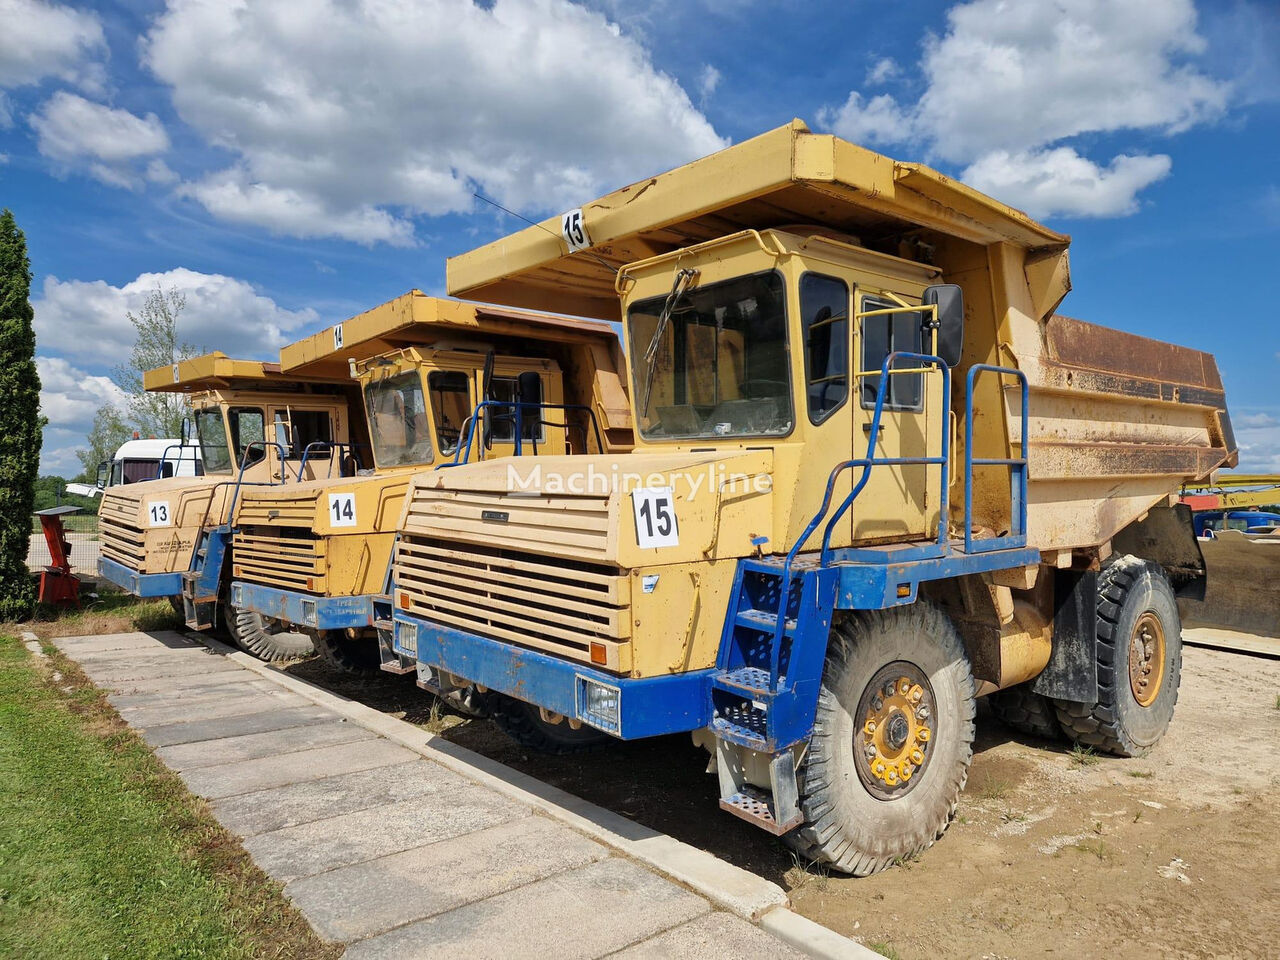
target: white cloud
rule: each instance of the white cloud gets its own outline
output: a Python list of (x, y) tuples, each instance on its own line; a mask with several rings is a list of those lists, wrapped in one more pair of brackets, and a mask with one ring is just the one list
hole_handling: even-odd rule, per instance
[(726, 145), (675, 80), (654, 68), (646, 51), (598, 12), (561, 0), (498, 0), (487, 6), (464, 0), (397, 1), (263, 0), (251, 4), (206, 0), (170, 0), (144, 41), (144, 59), (156, 76), (171, 87), (174, 105), (187, 124), (236, 158), (228, 168), (189, 185), (186, 191), (216, 215), (299, 236), (336, 236), (366, 243), (412, 241), (412, 217), (470, 211), (475, 187), (510, 208), (544, 211), (577, 204), (639, 177), (712, 151)]
[(704, 105), (717, 89), (722, 79), (722, 74), (714, 65), (706, 64), (702, 69), (699, 80), (700, 105)]
[(12, 126), (13, 121), (12, 114), (12, 106), (7, 96), (2, 92), (0, 92), (0, 129), (6, 129)]
[(1064, 214), (1095, 217), (1113, 217), (1131, 214), (1137, 210), (1136, 195), (1146, 187), (1168, 176), (1173, 163), (1168, 156), (1117, 156), (1104, 168), (1081, 156), (1071, 147), (1011, 154), (1002, 150), (986, 154), (965, 170), (964, 180), (974, 187), (1040, 218)]
[(74, 451), (83, 447), (97, 411), (104, 406), (114, 406), (123, 410), (124, 394), (107, 376), (93, 375), (74, 366), (63, 357), (37, 356), (36, 363), (42, 386), (40, 398), (41, 412), (48, 420), (43, 435), (40, 470), (44, 474), (76, 475), (82, 468)]
[(1233, 426), (1240, 453), (1240, 463), (1237, 469), (1240, 473), (1280, 474), (1280, 410), (1273, 410), (1233, 415)]
[(138, 160), (165, 152), (169, 146), (169, 139), (162, 124), (153, 113), (140, 118), (126, 110), (109, 107), (65, 91), (58, 91), (30, 119), (40, 153), (67, 169), (83, 168), (92, 176), (108, 184), (125, 187), (135, 186), (139, 183)]
[(0, 0), (0, 87), (10, 88), (34, 83), (51, 76), (96, 89), (102, 78), (101, 66), (86, 61), (88, 56), (106, 45), (100, 20), (97, 14), (39, 0)]
[(865, 79), (865, 84), (869, 86), (882, 85), (901, 74), (900, 68), (894, 59), (885, 57), (878, 60), (868, 69)]
[(247, 282), (222, 275), (201, 273), (180, 267), (163, 273), (146, 273), (118, 288), (103, 281), (64, 281), (52, 276), (45, 279), (41, 296), (33, 302), (38, 349), (108, 367), (126, 361), (134, 343), (134, 331), (125, 314), (139, 311), (148, 295), (158, 288), (179, 290), (186, 295), (186, 306), (179, 320), (179, 338), (210, 350), (221, 350), (234, 357), (270, 357), (301, 328), (319, 325), (318, 314), (309, 308), (291, 312), (256, 292)]
[[(969, 182), (995, 177), (1024, 185), (1022, 192), (1052, 201), (1044, 208), (1065, 215), (1120, 215), (1134, 211), (1136, 192), (1168, 172), (1166, 157), (1121, 155), (1104, 165), (1050, 148), (1080, 134), (1148, 131), (1169, 136), (1222, 115), (1231, 93), (1230, 85), (1203, 74), (1192, 62), (1205, 51), (1192, 0), (972, 0), (949, 9), (945, 34), (925, 39), (922, 67), (927, 87), (915, 103), (902, 103), (886, 94), (866, 101), (855, 90), (841, 108), (822, 113), (822, 120), (839, 134), (871, 144), (907, 144), (923, 148), (931, 158), (969, 166), (962, 176)], [(1021, 173), (1010, 168), (1021, 160), (1028, 165)]]

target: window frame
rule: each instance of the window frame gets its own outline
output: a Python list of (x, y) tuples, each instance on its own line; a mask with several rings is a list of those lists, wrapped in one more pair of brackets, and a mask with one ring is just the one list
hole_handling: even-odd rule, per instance
[[(854, 377), (853, 327), (852, 322), (855, 288), (845, 278), (806, 269), (799, 277), (797, 283), (797, 301), (800, 317), (805, 378), (804, 382), (806, 411), (812, 425), (820, 425), (848, 403)], [(804, 283), (811, 278), (838, 283), (844, 288), (846, 301), (844, 320), (845, 363), (844, 392), (839, 403), (827, 409), (816, 419), (808, 391), (813, 382), (809, 336), (811, 326), (804, 311)], [(829, 319), (827, 323), (835, 323)]]
[[(925, 373), (895, 374), (890, 373), (889, 387), (886, 391), (884, 410), (893, 412), (924, 413), (927, 383)], [(884, 357), (898, 349), (894, 341), (893, 320), (896, 314), (872, 318), (862, 317), (858, 325), (858, 344), (857, 357), (860, 373), (870, 373), (871, 368), (867, 366), (865, 324), (868, 319), (889, 321), (889, 341), (888, 350), (874, 369), (879, 371), (883, 364)], [(918, 401), (913, 404), (900, 404), (892, 401), (894, 376), (918, 377), (919, 386)], [(862, 314), (872, 310), (895, 308), (901, 306), (887, 297), (864, 291), (858, 291), (859, 303), (857, 313)], [(875, 410), (875, 398), (868, 400), (863, 396), (862, 383), (858, 384), (859, 403), (862, 410)], [(908, 352), (924, 352), (923, 336), (921, 332), (919, 345)], [(857, 377), (861, 381), (866, 381), (871, 377)], [(882, 375), (878, 372), (874, 376)]]
[[(264, 407), (247, 404), (232, 406), (228, 406), (225, 411), (225, 419), (229, 449), (232, 454), (232, 472), (238, 472), (242, 467), (246, 469), (266, 460), (270, 459), (273, 444), (267, 437), (267, 425), (269, 421)], [(262, 422), (262, 436), (260, 440), (254, 440), (241, 444), (240, 437), (239, 415), (244, 412), (257, 413)], [(262, 456), (246, 464), (245, 454), (250, 443), (263, 443)], [(280, 452), (276, 449), (277, 458)]]

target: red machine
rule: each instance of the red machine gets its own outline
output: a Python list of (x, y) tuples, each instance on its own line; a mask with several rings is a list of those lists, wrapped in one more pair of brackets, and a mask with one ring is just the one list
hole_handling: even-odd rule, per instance
[(66, 538), (62, 517), (79, 511), (79, 507), (68, 505), (37, 511), (52, 561), (39, 575), (38, 602), (55, 606), (80, 606), (79, 595), (80, 580), (71, 573), (70, 553), (72, 548)]

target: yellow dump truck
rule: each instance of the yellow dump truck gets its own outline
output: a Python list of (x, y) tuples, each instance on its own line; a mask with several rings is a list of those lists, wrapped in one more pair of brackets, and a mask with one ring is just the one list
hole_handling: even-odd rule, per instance
[(1212, 356), (1058, 315), (1070, 286), (1067, 237), (927, 167), (879, 155), (796, 122), (703, 159), (637, 183), (448, 262), (450, 293), (624, 321), (637, 441), (632, 454), (473, 465), (414, 476), (393, 561), (394, 649), (426, 670), (487, 691), (526, 743), (558, 746), (557, 729), (629, 739), (689, 731), (714, 753), (722, 808), (783, 838), (806, 859), (867, 875), (934, 842), (948, 826), (970, 766), (976, 697), (986, 694), (1011, 721), (1121, 755), (1141, 755), (1163, 735), (1175, 705), (1181, 662), (1176, 594), (1203, 588), (1203, 564), (1177, 487), (1235, 459), (1222, 385)]
[(236, 614), (262, 617), (277, 630), (305, 630), (328, 661), (344, 669), (406, 669), (391, 651), (389, 628), (379, 645), (376, 623), (390, 624), (387, 574), (393, 541), (412, 473), (525, 454), (551, 455), (620, 453), (632, 448), (631, 415), (623, 379), (625, 366), (618, 336), (608, 324), (431, 297), (413, 291), (281, 351), (281, 369), (298, 377), (329, 377), (348, 372), (361, 389), (372, 441), (371, 474), (245, 490), (237, 500), (233, 521), (231, 605)]
[[(226, 523), (229, 507), (238, 494), (261, 485), (282, 484), (354, 471), (352, 442), (366, 442), (357, 389), (345, 377), (326, 380), (304, 379), (281, 372), (279, 364), (235, 359), (216, 352), (146, 372), (143, 384), (148, 391), (178, 392), (188, 396), (205, 475), (198, 477), (177, 477), (107, 489), (100, 510), (100, 575), (138, 597), (171, 597), (177, 605), (184, 592), (184, 583), (209, 532)], [(225, 618), (222, 625), (250, 652), (265, 628), (253, 618)], [(310, 640), (300, 633), (276, 639), (277, 646), (295, 656), (310, 652)], [(201, 626), (213, 626), (218, 619), (218, 602), (200, 606)]]

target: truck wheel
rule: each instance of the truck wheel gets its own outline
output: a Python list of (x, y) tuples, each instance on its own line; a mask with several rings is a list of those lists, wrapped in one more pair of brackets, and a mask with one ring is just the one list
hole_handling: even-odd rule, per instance
[(315, 651), (312, 641), (306, 634), (286, 630), (280, 622), (256, 612), (241, 610), (228, 606), (227, 627), (234, 642), (245, 651), (262, 660), (270, 662), (307, 657)]
[(812, 737), (797, 775), (804, 824), (784, 837), (807, 860), (825, 862), (837, 870), (859, 876), (872, 874), (931, 845), (947, 828), (967, 779), (975, 730), (974, 682), (962, 643), (949, 618), (923, 600), (910, 607), (857, 614), (837, 622), (831, 633)]
[(505, 734), (520, 745), (539, 752), (552, 755), (569, 755), (587, 753), (600, 749), (610, 739), (609, 735), (584, 725), (574, 730), (565, 719), (557, 724), (543, 720), (537, 707), (511, 697), (496, 695), (488, 700), (493, 720)]
[(1059, 721), (1066, 735), (1081, 744), (1123, 757), (1143, 756), (1168, 730), (1177, 700), (1182, 660), (1181, 627), (1174, 592), (1161, 566), (1127, 554), (1110, 562), (1099, 575), (1097, 597), (1097, 644), (1098, 700), (1094, 705), (1060, 700), (1054, 701)]
[(994, 715), (1007, 726), (1022, 733), (1048, 740), (1061, 740), (1063, 733), (1057, 717), (1055, 705), (1050, 699), (1033, 691), (1029, 683), (1023, 683), (1010, 688), (994, 692), (986, 698)]
[(310, 633), (316, 652), (331, 666), (341, 671), (354, 674), (372, 675), (380, 672), (381, 657), (376, 636), (353, 636), (347, 630), (317, 630)]

